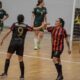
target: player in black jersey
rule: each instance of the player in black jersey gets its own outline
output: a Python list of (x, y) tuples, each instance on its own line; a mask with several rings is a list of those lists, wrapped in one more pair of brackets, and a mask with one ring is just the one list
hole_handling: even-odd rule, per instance
[(3, 8), (2, 10), (2, 2), (0, 0), (0, 33), (3, 31), (4, 21), (9, 17), (7, 13)]
[(22, 15), (18, 15), (17, 19), (18, 21), (19, 22), (14, 23), (7, 34), (4, 36), (1, 42), (1, 46), (2, 45), (4, 41), (11, 32), (12, 32), (12, 36), (11, 40), (7, 53), (7, 55), (4, 68), (4, 73), (3, 73), (0, 75), (2, 78), (6, 76), (7, 76), (9, 66), (10, 62), (10, 60), (14, 52), (16, 52), (16, 53), (18, 56), (20, 67), (21, 73), (20, 80), (24, 80), (24, 65), (23, 58), (24, 46), (25, 38), (27, 31), (32, 31), (33, 29), (27, 25), (25, 24), (24, 23), (24, 16)]

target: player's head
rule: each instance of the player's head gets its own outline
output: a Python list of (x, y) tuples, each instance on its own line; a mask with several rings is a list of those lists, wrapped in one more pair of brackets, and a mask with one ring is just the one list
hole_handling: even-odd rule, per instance
[(2, 8), (2, 2), (0, 0), (0, 8)]
[(61, 18), (59, 18), (60, 22), (62, 27), (64, 27), (65, 23), (65, 21)]
[(20, 24), (24, 22), (24, 15), (23, 14), (19, 14), (17, 18), (18, 23)]
[(65, 23), (65, 22), (62, 18), (58, 18), (58, 19), (55, 24), (55, 26), (59, 26), (64, 27)]
[(40, 4), (43, 8), (44, 4), (44, 0), (38, 0), (37, 5), (38, 6), (40, 6)]

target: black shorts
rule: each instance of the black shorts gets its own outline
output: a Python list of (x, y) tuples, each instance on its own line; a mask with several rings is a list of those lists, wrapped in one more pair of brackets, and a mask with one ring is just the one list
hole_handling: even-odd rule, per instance
[(56, 57), (56, 58), (60, 58), (60, 56), (62, 53), (62, 51), (52, 51), (52, 53), (51, 58)]
[[(42, 25), (40, 24), (41, 25), (36, 25), (34, 24), (35, 29), (36, 27), (40, 27)], [(44, 29), (42, 28), (38, 31), (44, 32)]]
[(11, 40), (9, 47), (7, 52), (11, 54), (13, 54), (15, 51), (17, 55), (22, 56), (23, 56), (24, 50), (24, 45), (23, 41), (19, 40)]

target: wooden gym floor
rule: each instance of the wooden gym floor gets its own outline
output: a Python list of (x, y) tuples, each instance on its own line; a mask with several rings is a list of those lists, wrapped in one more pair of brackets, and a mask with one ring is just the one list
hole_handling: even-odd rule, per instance
[[(49, 33), (44, 34), (44, 37), (41, 44), (41, 49), (37, 51), (33, 50), (34, 45), (33, 42), (34, 35), (33, 32), (29, 32), (27, 35), (25, 42), (24, 60), (25, 64), (25, 80), (55, 80), (57, 75), (54, 65), (51, 59), (50, 60), (51, 52), (51, 40), (50, 36), (51, 37)], [(73, 48), (72, 55), (68, 55), (67, 51), (67, 47), (65, 43), (65, 49), (61, 57), (62, 57), (61, 60), (62, 58), (63, 70), (64, 80), (80, 80), (80, 55), (78, 51), (80, 50), (78, 50), (79, 48), (78, 43), (74, 43), (73, 41)], [(20, 71), (19, 66), (18, 60), (16, 55), (13, 55), (12, 59), (11, 60), (11, 64), (9, 69), (8, 76), (7, 80), (19, 80)], [(7, 39), (5, 41), (3, 45), (4, 46), (0, 46), (0, 73), (2, 73), (4, 68), (4, 64), (6, 56), (6, 52), (10, 41), (11, 35), (9, 35)], [(0, 41), (1, 39), (7, 31), (6, 29), (5, 29), (0, 36)], [(0, 78), (0, 80), (4, 80), (2, 79)]]

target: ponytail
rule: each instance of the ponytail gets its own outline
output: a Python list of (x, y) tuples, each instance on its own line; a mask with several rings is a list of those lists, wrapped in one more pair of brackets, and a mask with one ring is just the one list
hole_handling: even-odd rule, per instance
[(38, 0), (38, 2), (36, 6), (38, 6), (44, 1), (42, 0)]

